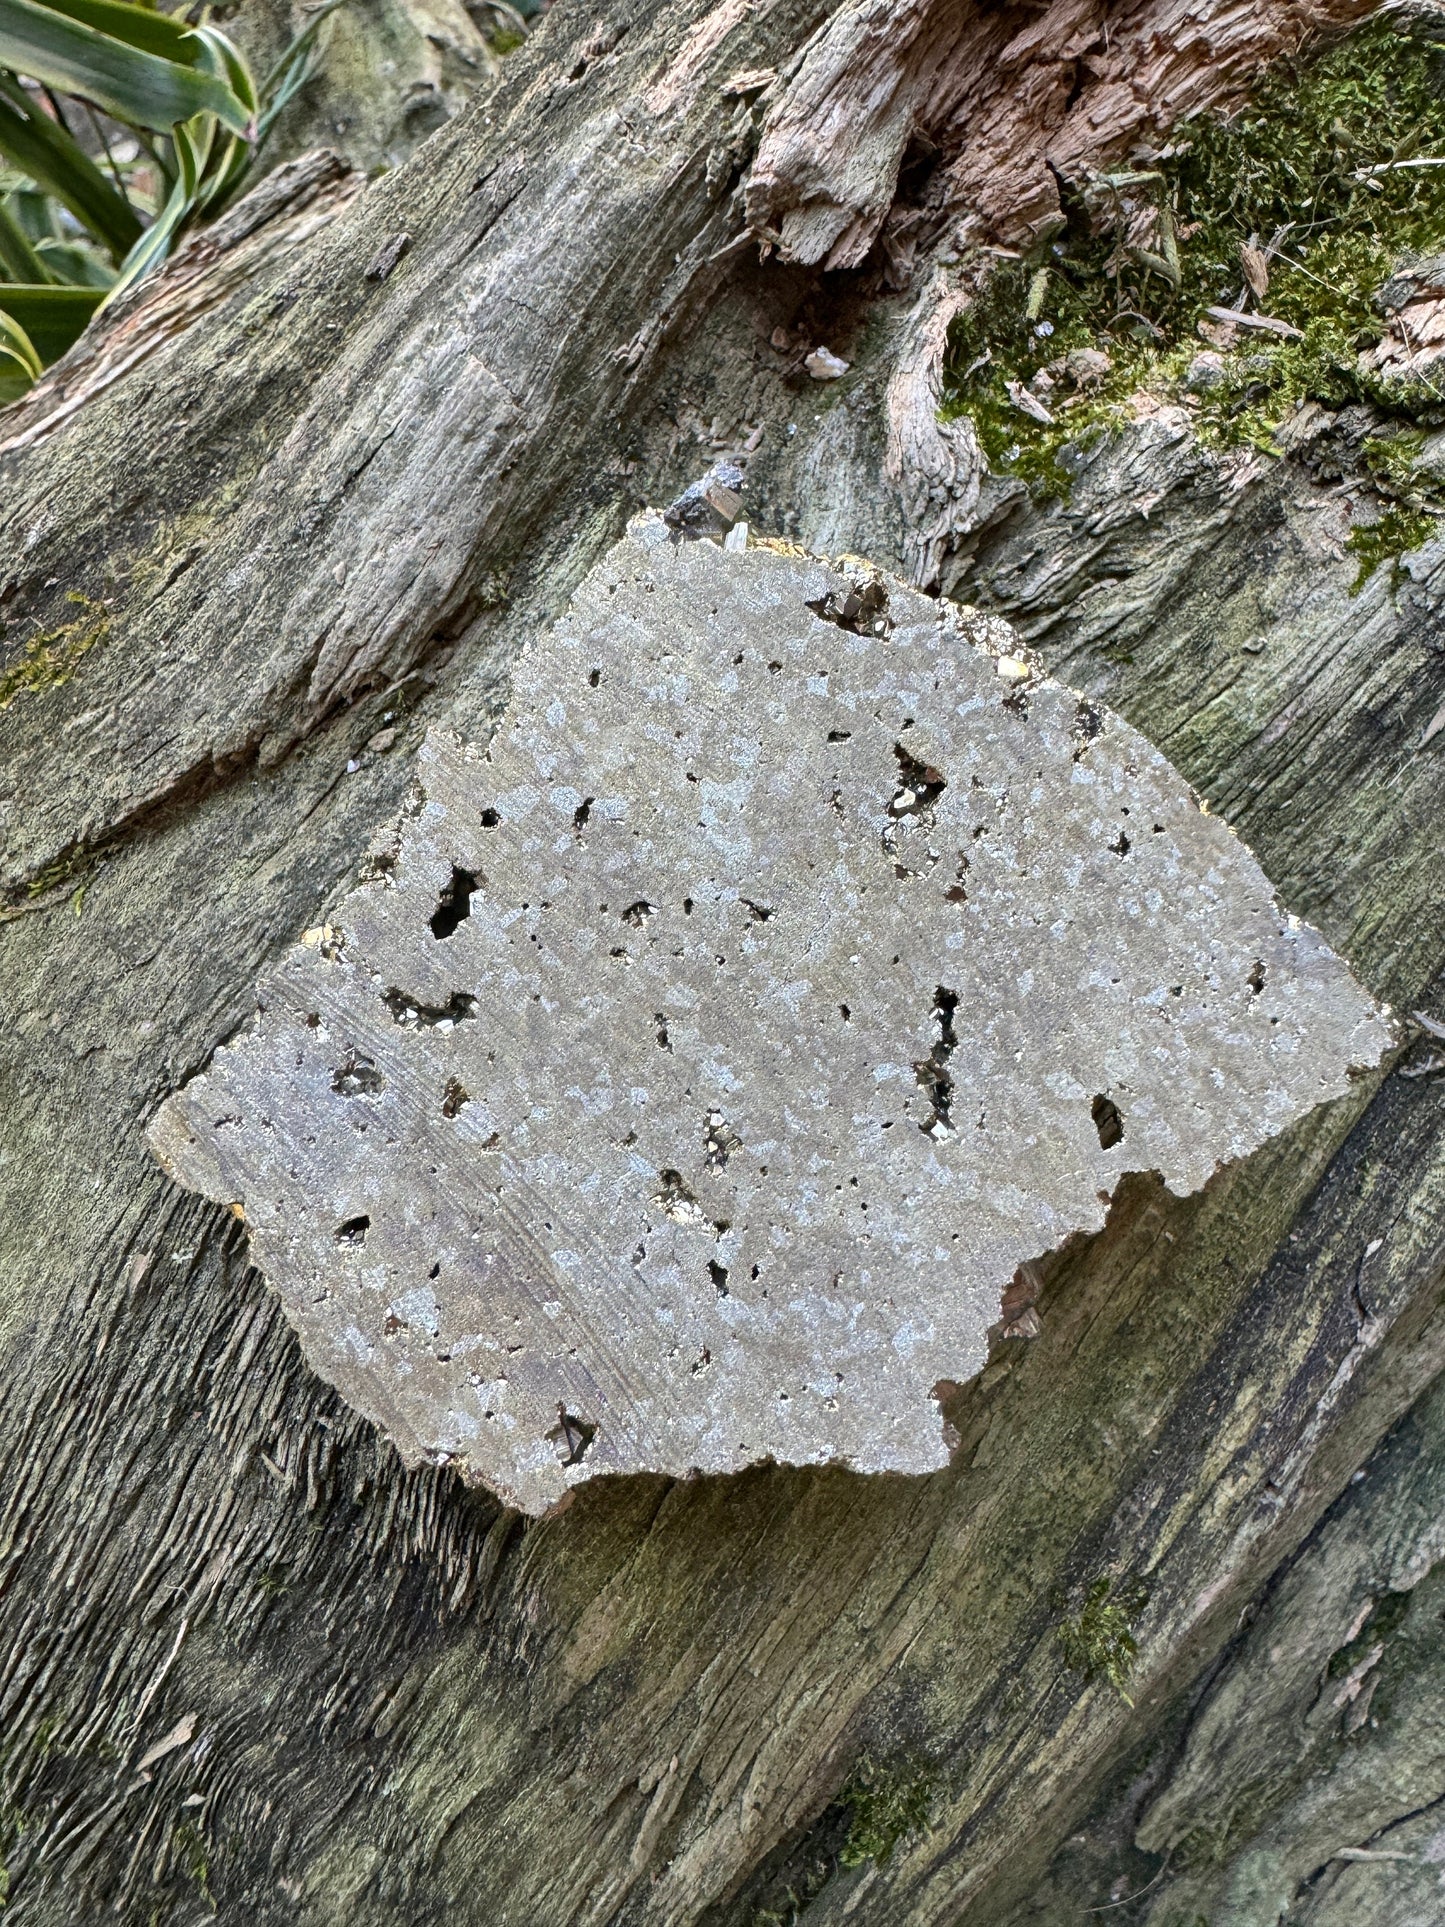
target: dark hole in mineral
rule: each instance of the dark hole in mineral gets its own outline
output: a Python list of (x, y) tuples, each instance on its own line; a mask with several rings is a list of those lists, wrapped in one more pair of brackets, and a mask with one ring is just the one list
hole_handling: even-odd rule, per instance
[(900, 769), (901, 785), (889, 805), (893, 817), (918, 816), (931, 821), (933, 807), (948, 785), (941, 771), (913, 757), (901, 743), (895, 745), (894, 752)]
[(430, 920), (432, 935), (441, 941), (451, 937), (460, 923), (470, 916), (470, 898), (479, 884), (475, 874), (454, 864), (450, 880), (441, 893), (437, 907)]
[(672, 1222), (692, 1226), (702, 1226), (708, 1222), (695, 1194), (678, 1170), (666, 1167), (659, 1174), (659, 1188), (652, 1200)]
[(556, 1445), (563, 1466), (573, 1466), (582, 1461), (596, 1436), (599, 1427), (568, 1411), (560, 1402), (558, 1408), (559, 1422), (546, 1436)]
[(376, 1095), (386, 1087), (386, 1079), (369, 1058), (352, 1055), (336, 1071), (332, 1080), (332, 1088), (339, 1094), (348, 1097)]
[(337, 1245), (346, 1248), (358, 1248), (363, 1245), (371, 1223), (370, 1216), (363, 1214), (346, 1220), (335, 1229), (334, 1238)]
[(971, 868), (969, 858), (960, 850), (957, 855), (956, 882), (943, 892), (945, 900), (954, 904), (963, 904), (968, 900), (967, 889), (963, 880), (966, 872)]
[(889, 632), (887, 588), (881, 579), (874, 578), (863, 582), (848, 582), (822, 597), (808, 601), (807, 606), (817, 617), (857, 634), (884, 635)]
[(395, 987), (389, 989), (382, 1000), (396, 1024), (404, 1028), (433, 1027), (444, 1023), (454, 1024), (474, 1018), (477, 1010), (477, 998), (463, 991), (454, 991), (445, 1005), (431, 1005)]
[(1106, 1094), (1099, 1094), (1093, 1099), (1091, 1113), (1102, 1149), (1110, 1149), (1122, 1141), (1124, 1135), (1123, 1118), (1117, 1106)]
[(1105, 726), (1104, 716), (1094, 705), (1082, 699), (1078, 704), (1072, 728), (1072, 733), (1075, 743), (1072, 759), (1078, 762), (1090, 745), (1102, 732)]
[(708, 1169), (719, 1170), (725, 1168), (731, 1156), (742, 1148), (742, 1141), (732, 1129), (721, 1111), (712, 1110), (707, 1113), (705, 1122), (704, 1141), (705, 1162)]
[(452, 1077), (446, 1083), (443, 1094), (442, 1114), (449, 1119), (455, 1118), (469, 1101), (469, 1095), (458, 1078)]
[(936, 987), (933, 1015), (937, 1021), (939, 1034), (928, 1057), (916, 1063), (914, 1069), (918, 1083), (931, 1100), (931, 1113), (918, 1127), (926, 1134), (939, 1140), (953, 1134), (951, 1114), (954, 1091), (954, 1082), (949, 1065), (958, 1042), (953, 1018), (959, 1002), (958, 994), (945, 986)]

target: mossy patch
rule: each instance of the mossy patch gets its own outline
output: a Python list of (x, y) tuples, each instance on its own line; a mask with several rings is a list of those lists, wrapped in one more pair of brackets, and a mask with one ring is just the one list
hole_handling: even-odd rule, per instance
[(1398, 504), (1390, 504), (1374, 522), (1356, 524), (1346, 539), (1346, 546), (1358, 559), (1357, 575), (1351, 588), (1351, 595), (1359, 594), (1376, 569), (1386, 562), (1391, 563), (1393, 587), (1402, 576), (1401, 557), (1421, 547), (1436, 532), (1437, 522), (1430, 514)]
[(838, 1856), (843, 1867), (856, 1867), (869, 1860), (878, 1867), (886, 1867), (898, 1845), (929, 1830), (937, 1777), (919, 1759), (905, 1755), (884, 1761), (861, 1759), (841, 1797), (852, 1810), (848, 1833)]
[(174, 1827), (171, 1837), (171, 1848), (178, 1864), (185, 1876), (193, 1883), (212, 1912), (216, 1912), (216, 1902), (210, 1888), (209, 1851), (205, 1836), (196, 1822), (188, 1820)]
[(0, 709), (4, 709), (23, 692), (38, 693), (69, 681), (82, 658), (109, 635), (110, 613), (104, 606), (73, 590), (66, 598), (83, 612), (72, 622), (31, 637), (14, 663), (0, 672)]
[(940, 1778), (939, 1771), (915, 1753), (903, 1752), (881, 1759), (865, 1754), (833, 1803), (802, 1841), (788, 1853), (783, 1868), (768, 1880), (748, 1917), (748, 1927), (798, 1927), (807, 1917), (810, 1906), (842, 1869), (854, 1869), (869, 1863), (884, 1868), (901, 1845), (928, 1830)]
[[(29, 900), (36, 901), (72, 883), (81, 875), (90, 859), (84, 851), (73, 850), (50, 863), (27, 881), (24, 893)], [(84, 888), (82, 883), (75, 893)], [(71, 900), (74, 905), (74, 894)]]
[(8, 1904), (11, 1881), (9, 1863), (27, 1826), (26, 1815), (20, 1807), (7, 1799), (0, 1799), (0, 1909)]
[(1056, 1631), (1066, 1666), (1088, 1682), (1104, 1678), (1127, 1704), (1133, 1705), (1128, 1688), (1138, 1648), (1132, 1627), (1149, 1598), (1145, 1589), (1136, 1579), (1116, 1582), (1106, 1577), (1091, 1583), (1077, 1617), (1063, 1619)]
[(1412, 1593), (1408, 1591), (1386, 1591), (1376, 1602), (1355, 1637), (1332, 1654), (1326, 1669), (1326, 1677), (1332, 1680), (1347, 1676), (1372, 1649), (1389, 1641), (1408, 1617), (1412, 1603)]
[[(1445, 168), (1408, 165), (1445, 154), (1445, 27), (1397, 17), (1372, 21), (1310, 60), (1287, 60), (1264, 77), (1249, 108), (1231, 118), (1200, 117), (1127, 169), (1096, 177), (1066, 202), (1063, 225), (1025, 257), (998, 260), (981, 295), (955, 325), (947, 371), (945, 413), (972, 415), (992, 471), (1022, 480), (1037, 500), (1067, 495), (1082, 450), (1131, 416), (1130, 399), (1142, 389), (1186, 405), (1200, 439), (1218, 446), (1251, 444), (1278, 454), (1273, 432), (1301, 403), (1366, 403), (1405, 431), (1370, 471), (1380, 494), (1402, 507), (1354, 543), (1363, 568), (1418, 545), (1445, 504), (1445, 489), (1414, 471), (1419, 423), (1445, 421), (1445, 381), (1390, 381), (1360, 362), (1386, 328), (1374, 296), (1397, 266), (1445, 249)], [(1291, 332), (1237, 327), (1211, 319), (1208, 309), (1251, 310)]]

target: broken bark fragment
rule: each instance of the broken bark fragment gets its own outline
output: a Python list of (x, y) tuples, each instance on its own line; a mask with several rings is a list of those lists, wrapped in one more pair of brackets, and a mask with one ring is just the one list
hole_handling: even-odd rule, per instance
[(153, 1148), (182, 1183), (244, 1208), (254, 1248), (317, 1368), (415, 1460), (451, 1461), (532, 1513), (599, 1473), (729, 1471), (762, 1459), (924, 1473), (947, 1459), (937, 1388), (977, 1372), (1006, 1287), (1031, 1260), (1098, 1226), (1124, 1172), (1155, 1171), (1187, 1193), (1378, 1061), (1391, 1038), (1386, 1019), (1315, 932), (1281, 912), (1254, 858), (1135, 730), (1030, 669), (1002, 624), (920, 595), (861, 566), (677, 540), (660, 517), (645, 517), (584, 583), (569, 614), (518, 662), (510, 708), (488, 750), (433, 730), (421, 755), (422, 806), (403, 823), (397, 862), (340, 904), (328, 946), (298, 945), (264, 984), (256, 1025), (165, 1105), (150, 1130)]
[[(838, 269), (861, 266), (893, 214), (913, 241), (958, 227), (1016, 245), (1034, 243), (1060, 216), (1059, 189), (1201, 113), (1237, 105), (1260, 68), (1312, 35), (1346, 28), (1371, 11), (1376, 0), (1259, 0), (1248, 8), (1219, 0), (1149, 0), (1112, 13), (1106, 0), (1011, 0), (991, 7), (961, 7), (948, 0), (849, 0), (829, 16), (768, 100), (746, 194), (751, 225), (786, 259)], [(920, 207), (895, 207), (900, 171), (915, 144), (940, 154), (943, 164)]]

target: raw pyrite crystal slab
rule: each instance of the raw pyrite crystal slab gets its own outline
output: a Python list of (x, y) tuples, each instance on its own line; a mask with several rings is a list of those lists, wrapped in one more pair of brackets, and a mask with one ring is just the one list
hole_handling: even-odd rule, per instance
[(431, 731), (412, 804), (326, 929), (310, 932), (262, 984), (256, 1024), (160, 1110), (150, 1141), (181, 1182), (244, 1210), (255, 1258), (280, 1294), (313, 1366), (416, 1461), (451, 1462), (533, 1514), (598, 1473), (727, 1471), (764, 1459), (921, 1474), (946, 1463), (936, 1386), (975, 1374), (1016, 1268), (1100, 1224), (1123, 1172), (1155, 1171), (1187, 1193), (1378, 1061), (1391, 1038), (1387, 1020), (1316, 933), (1281, 912), (1255, 859), (1139, 734), (1095, 704), (1032, 672), (999, 624), (914, 593), (862, 566), (674, 540), (645, 517), (582, 585), (571, 611), (518, 661), (510, 706), (489, 749)]

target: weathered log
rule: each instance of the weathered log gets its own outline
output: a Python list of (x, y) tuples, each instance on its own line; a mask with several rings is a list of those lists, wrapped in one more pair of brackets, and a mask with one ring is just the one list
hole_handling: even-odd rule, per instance
[[(141, 1132), (155, 1105), (247, 1018), (256, 974), (343, 890), (372, 827), (399, 806), (424, 718), (483, 736), (520, 636), (564, 598), (639, 499), (665, 500), (723, 446), (754, 445), (749, 513), (829, 551), (860, 550), (1009, 614), (1052, 669), (1111, 700), (1245, 834), (1290, 908), (1316, 922), (1380, 997), (1443, 1017), (1442, 734), (1423, 740), (1440, 703), (1440, 542), (1351, 595), (1339, 499), (1302, 465), (1217, 460), (1168, 420), (1141, 423), (1095, 451), (1070, 502), (1040, 509), (969, 474), (966, 442), (939, 456), (950, 512), (913, 485), (920, 454), (887, 458), (891, 420), (929, 424), (945, 303), (967, 286), (927, 238), (910, 288), (835, 278), (747, 247), (747, 167), (799, 57), (855, 30), (821, 5), (615, 7), (604, 25), (562, 3), (492, 89), (401, 167), (39, 436), (40, 404), (0, 421), (5, 507), (3, 773), (4, 1330), (7, 1380), (0, 1667), (11, 1908), (18, 1920), (241, 1920), (751, 1923), (806, 1899), (807, 1920), (999, 1921), (1036, 1891), (1062, 1922), (1175, 1857), (1181, 1905), (1223, 1905), (1176, 1845), (1219, 1716), (1180, 1738), (1209, 1669), (1266, 1588), (1442, 1366), (1439, 1080), (1409, 1057), (1184, 1202), (1135, 1179), (1097, 1238), (1044, 1267), (1032, 1345), (1010, 1339), (950, 1413), (963, 1441), (950, 1470), (916, 1480), (769, 1468), (726, 1479), (602, 1481), (561, 1518), (527, 1526), (441, 1471), (412, 1471), (307, 1370), (229, 1215), (182, 1196), (152, 1167)], [(1102, 1580), (1133, 1614), (1133, 1705), (1067, 1663)], [(868, 1859), (840, 1848), (867, 1805), (865, 1782), (931, 1808), (931, 1827)], [(1268, 1793), (1253, 1818), (1280, 1812), (1284, 1881), (1312, 1878), (1329, 1843)], [(1324, 1625), (1351, 1627), (1361, 1591), (1399, 1578), (1337, 1561)], [(1417, 1775), (1390, 1801), (1342, 1799), (1334, 1825), (1386, 1826), (1420, 1803)], [(1306, 23), (1294, 8), (1200, 12), (1198, 72), (1235, 21)], [(855, 364), (847, 383), (811, 383), (798, 350), (825, 344)], [(1386, 1478), (1372, 1470), (1323, 1529), (1339, 1535)], [(1153, 1748), (1154, 1805), (1113, 1783)], [(1330, 1862), (1327, 1880), (1381, 1878), (1382, 1862)], [(1308, 1580), (1310, 1551), (1275, 1582), (1279, 1599)], [(1048, 1864), (1092, 1812), (1086, 1852)], [(1246, 1641), (1217, 1677), (1254, 1679)], [(1247, 1832), (1215, 1801), (1199, 1825)], [(1138, 39), (1174, 10), (1137, 5)], [(1006, 7), (1012, 38), (1039, 14)]]

